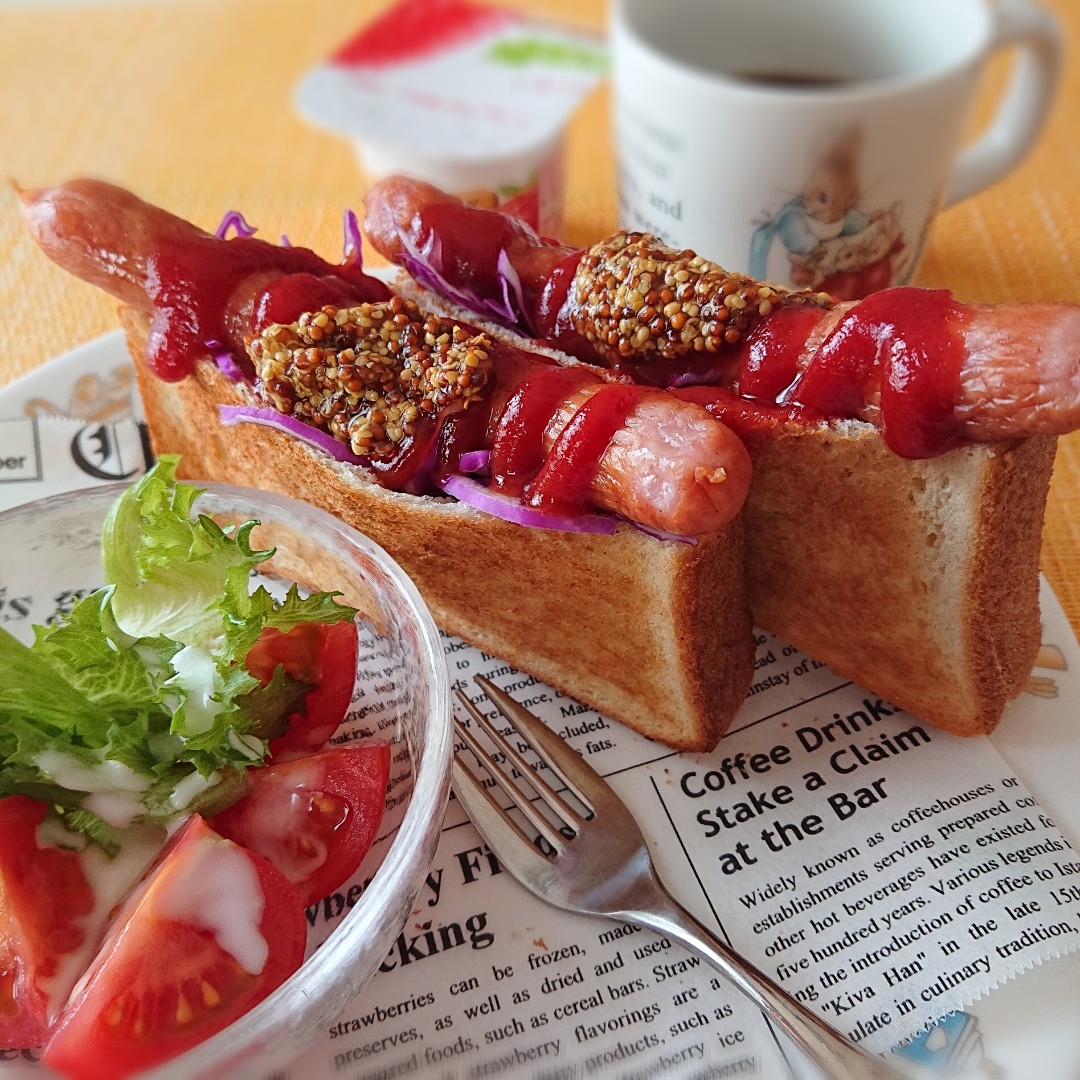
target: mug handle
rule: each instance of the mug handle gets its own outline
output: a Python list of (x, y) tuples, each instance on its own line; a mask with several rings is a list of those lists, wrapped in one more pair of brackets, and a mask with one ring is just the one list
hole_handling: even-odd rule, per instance
[(1063, 46), (1061, 33), (1056, 19), (1042, 8), (1025, 0), (1003, 0), (994, 9), (995, 28), (989, 47), (990, 51), (1015, 45), (1017, 49), (1016, 67), (997, 114), (988, 130), (959, 156), (943, 204), (943, 209), (975, 194), (1003, 177), (1020, 161), (1031, 147), (1040, 131), (1050, 107), (1060, 74)]

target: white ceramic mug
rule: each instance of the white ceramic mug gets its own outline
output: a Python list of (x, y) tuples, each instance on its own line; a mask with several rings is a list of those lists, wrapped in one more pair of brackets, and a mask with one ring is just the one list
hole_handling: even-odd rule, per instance
[[(1052, 100), (1060, 68), (1061, 38), (1055, 19), (1028, 0), (689, 0), (614, 0), (611, 30), (621, 226), (653, 233), (675, 246), (691, 248), (727, 267), (786, 284), (822, 289), (851, 299), (911, 279), (935, 213), (999, 180), (1019, 162), (1037, 137)], [(994, 119), (971, 146), (961, 145), (984, 64), (997, 49), (1016, 50), (1016, 62)]]

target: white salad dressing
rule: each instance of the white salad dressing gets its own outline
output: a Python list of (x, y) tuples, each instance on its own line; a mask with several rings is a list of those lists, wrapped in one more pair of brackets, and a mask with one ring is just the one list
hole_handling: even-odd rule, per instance
[(40, 848), (52, 847), (65, 850), (80, 851), (84, 850), (90, 841), (86, 835), (69, 830), (57, 816), (47, 814), (37, 827), (35, 835), (36, 844)]
[(141, 815), (145, 813), (146, 807), (139, 795), (131, 792), (116, 791), (96, 792), (87, 795), (82, 802), (82, 808), (95, 814), (108, 824), (118, 829), (123, 829), (129, 826)]
[(140, 796), (151, 784), (150, 778), (136, 772), (121, 762), (109, 759), (90, 765), (56, 749), (45, 749), (34, 756), (33, 763), (55, 783), (70, 790), (90, 793), (82, 803), (85, 808), (116, 828), (125, 828), (146, 810)]
[[(86, 938), (80, 947), (62, 956), (56, 975), (39, 983), (47, 995), (50, 1021), (57, 1016), (68, 1000), (97, 950), (106, 931), (110, 914), (129, 893), (159, 852), (165, 840), (165, 829), (153, 826), (132, 826), (118, 836), (120, 851), (111, 859), (97, 844), (87, 843), (79, 853), (80, 863), (94, 897), (94, 910), (78, 920)], [(53, 830), (46, 827), (51, 819), (47, 817), (38, 830), (38, 846), (69, 846), (51, 842)], [(64, 831), (69, 838), (73, 835)]]
[(258, 926), (266, 903), (256, 869), (246, 852), (231, 842), (210, 836), (200, 838), (190, 855), (186, 874), (170, 876), (167, 888), (161, 890), (158, 902), (160, 914), (211, 931), (220, 947), (231, 955), (244, 970), (255, 976), (263, 970), (270, 949)]
[(243, 754), (253, 761), (260, 760), (266, 755), (266, 749), (264, 743), (258, 737), (251, 735), (242, 735), (230, 728), (227, 737), (230, 745), (239, 752)]
[(183, 811), (200, 794), (216, 783), (220, 774), (216, 771), (205, 777), (197, 771), (194, 771), (176, 784), (169, 798), (169, 806), (176, 811)]
[(221, 690), (219, 673), (211, 653), (205, 648), (194, 645), (187, 645), (172, 656), (171, 664), (176, 674), (174, 682), (182, 687), (187, 693), (184, 711), (187, 735), (203, 734), (211, 729), (215, 718), (223, 707), (222, 702), (214, 698)]
[(90, 765), (72, 756), (53, 749), (45, 749), (34, 756), (33, 763), (55, 783), (72, 791), (141, 793), (150, 786), (150, 778), (135, 771), (121, 762), (109, 759)]

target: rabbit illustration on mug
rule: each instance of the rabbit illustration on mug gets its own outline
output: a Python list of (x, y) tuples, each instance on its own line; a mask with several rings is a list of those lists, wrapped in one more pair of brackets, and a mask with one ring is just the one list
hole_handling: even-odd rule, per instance
[(858, 160), (862, 137), (860, 129), (851, 127), (829, 144), (813, 168), (802, 191), (761, 224), (752, 236), (749, 271), (753, 277), (768, 278), (767, 261), (775, 241), (780, 240), (790, 263), (789, 278), (794, 285), (826, 291), (845, 299), (855, 299), (891, 284), (904, 248), (900, 225), (901, 207), (898, 202), (887, 208), (867, 212), (860, 205)]

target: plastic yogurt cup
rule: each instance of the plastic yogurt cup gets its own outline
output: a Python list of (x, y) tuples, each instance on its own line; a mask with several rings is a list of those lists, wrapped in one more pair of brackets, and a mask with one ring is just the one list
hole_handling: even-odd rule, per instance
[(515, 11), (457, 0), (403, 0), (360, 30), (303, 78), (296, 92), (296, 107), (310, 122), (350, 138), (370, 183), (396, 172), (430, 182), (473, 203), (516, 214), (544, 236), (560, 236), (563, 210), (562, 146), (565, 128), (572, 112), (606, 72), (606, 53), (601, 39), (578, 31), (534, 21)]

